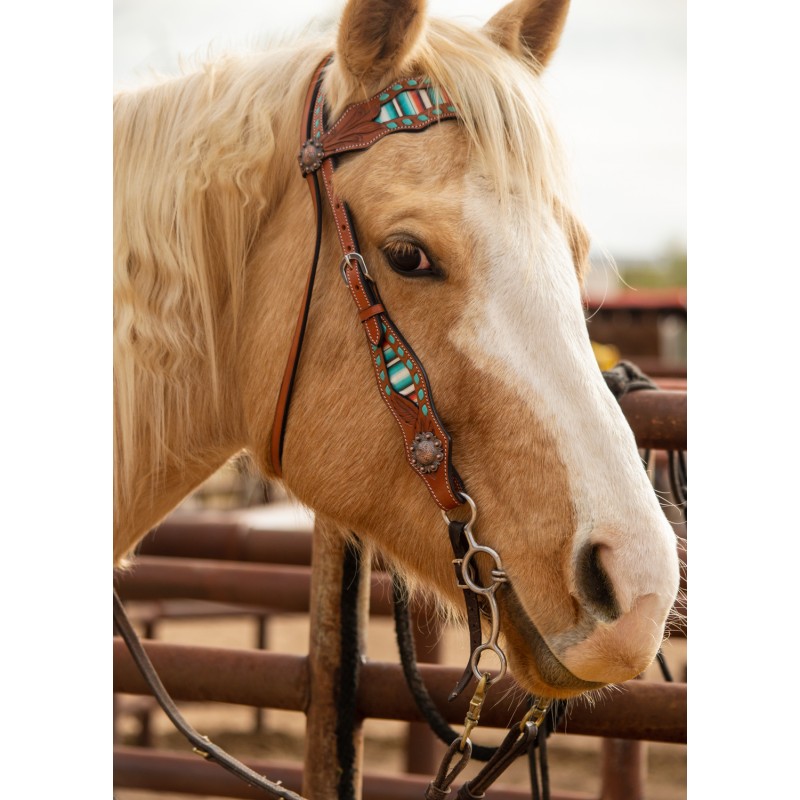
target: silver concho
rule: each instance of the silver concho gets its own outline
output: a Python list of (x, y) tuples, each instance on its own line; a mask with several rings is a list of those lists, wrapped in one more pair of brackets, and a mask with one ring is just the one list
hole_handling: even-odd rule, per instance
[(415, 438), (411, 445), (411, 460), (414, 467), (424, 474), (435, 472), (444, 458), (444, 454), (441, 441), (430, 432), (416, 434)]
[(320, 168), (324, 155), (323, 147), (313, 139), (308, 139), (302, 146), (298, 158), (301, 169), (304, 174), (309, 174), (314, 172)]

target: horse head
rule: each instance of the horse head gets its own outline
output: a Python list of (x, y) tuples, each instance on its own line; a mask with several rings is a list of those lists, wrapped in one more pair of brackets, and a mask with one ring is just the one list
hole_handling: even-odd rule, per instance
[[(333, 177), (335, 192), (350, 208), (365, 263), (393, 317), (425, 366), (437, 408), (452, 437), (452, 460), (478, 510), (475, 531), (481, 542), (500, 553), (509, 579), (497, 595), (511, 669), (524, 688), (549, 697), (566, 697), (638, 675), (655, 657), (679, 583), (675, 539), (641, 465), (634, 438), (593, 357), (580, 298), (588, 246), (583, 228), (570, 212), (558, 142), (543, 101), (540, 77), (555, 50), (566, 16), (567, 0), (514, 0), (478, 31), (426, 18), (422, 1), (349, 0), (334, 38), (247, 59), (231, 59), (152, 90), (154, 97), (118, 97), (117, 359), (118, 556), (200, 481), (238, 450), (247, 449), (267, 478), (276, 474), (269, 441), (281, 380), (314, 246), (315, 214), (296, 161), (303, 101), (313, 70), (329, 49), (334, 55), (321, 83), (330, 121), (399, 78), (422, 75), (451, 98), (459, 116), (416, 133), (388, 136), (364, 151), (341, 155)], [(334, 220), (324, 211), (317, 275), (283, 440), (282, 478), (291, 493), (318, 513), (377, 546), (414, 585), (433, 592), (446, 606), (459, 607), (450, 546), (440, 511), (407, 461), (393, 417), (376, 397), (373, 365), (339, 267), (342, 256)], [(170, 107), (183, 116), (152, 129)]]

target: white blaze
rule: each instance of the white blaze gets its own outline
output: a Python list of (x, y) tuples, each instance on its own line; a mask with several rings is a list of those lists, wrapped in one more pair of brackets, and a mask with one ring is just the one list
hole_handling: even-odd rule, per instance
[(609, 571), (621, 611), (628, 611), (639, 596), (657, 593), (663, 602), (665, 616), (677, 590), (677, 559), (674, 535), (663, 514), (640, 461), (632, 433), (614, 397), (609, 393), (592, 351), (581, 303), (579, 286), (567, 238), (551, 214), (519, 207), (500, 216), (496, 200), (487, 190), (485, 182), (467, 176), (466, 227), (474, 234), (479, 253), (471, 279), (477, 283), (466, 294), (470, 300), (460, 321), (449, 337), (478, 368), (516, 393), (557, 442), (560, 458), (566, 467), (578, 528), (574, 536), (573, 554), (588, 541), (608, 544), (614, 551), (613, 567)]

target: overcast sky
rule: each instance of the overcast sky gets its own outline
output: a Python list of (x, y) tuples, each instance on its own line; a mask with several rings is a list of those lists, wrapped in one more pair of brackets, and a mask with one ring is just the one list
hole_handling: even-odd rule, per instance
[[(595, 245), (618, 257), (655, 256), (670, 246), (686, 246), (686, 0), (573, 0), (563, 39), (546, 77), (551, 103), (571, 161), (580, 215), (590, 231)], [(208, 53), (262, 45), (271, 37), (303, 29), (316, 18), (335, 18), (344, 2), (325, 0), (293, 0), (284, 3), (265, 0), (114, 0), (114, 88), (134, 85), (154, 70), (170, 74), (179, 72), (179, 58), (191, 61)], [(431, 15), (484, 22), (505, 4), (500, 0), (428, 0)]]

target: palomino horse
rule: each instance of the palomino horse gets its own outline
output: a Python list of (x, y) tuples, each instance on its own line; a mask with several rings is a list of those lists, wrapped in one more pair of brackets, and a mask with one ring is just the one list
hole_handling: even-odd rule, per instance
[(334, 217), (323, 208), (317, 276), (283, 439), (282, 464), (276, 464), (269, 440), (314, 244), (316, 214), (296, 163), (306, 90), (318, 65), (334, 53), (321, 81), (328, 121), (400, 79), (425, 76), (428, 103), (447, 96), (458, 116), (404, 135), (386, 136), (365, 151), (339, 156), (332, 186), (357, 225), (360, 251), (383, 300), (426, 368), (441, 417), (452, 435), (452, 460), (479, 511), (475, 536), (502, 555), (507, 581), (496, 594), (511, 669), (520, 685), (541, 696), (563, 698), (638, 675), (655, 658), (679, 583), (675, 539), (642, 468), (633, 436), (595, 363), (584, 320), (580, 289), (586, 262), (587, 236), (570, 213), (558, 143), (541, 97), (540, 76), (556, 47), (566, 16), (568, 0), (514, 0), (478, 31), (425, 17), (423, 0), (349, 0), (335, 36), (297, 43), (256, 56), (224, 58), (184, 76), (115, 98), (115, 564), (184, 497), (235, 454), (247, 450), (267, 479), (279, 474), (289, 491), (318, 514), (380, 549), (412, 585), (432, 590), (446, 607), (461, 602), (442, 516), (405, 456), (394, 421), (374, 392), (376, 373), (353, 309)]

